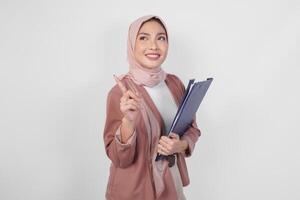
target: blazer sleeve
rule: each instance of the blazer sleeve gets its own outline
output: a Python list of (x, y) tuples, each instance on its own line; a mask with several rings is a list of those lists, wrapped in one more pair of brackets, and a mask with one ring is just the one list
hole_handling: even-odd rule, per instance
[(128, 143), (121, 143), (120, 136), (120, 128), (122, 121), (123, 115), (120, 109), (120, 104), (121, 92), (119, 88), (115, 86), (115, 87), (111, 89), (107, 96), (106, 109), (106, 118), (103, 136), (105, 147), (106, 153), (109, 158), (115, 166), (121, 168), (125, 168), (129, 166), (133, 163), (134, 159), (135, 152), (136, 146), (136, 129), (134, 132), (127, 142)]
[[(188, 147), (184, 154), (185, 157), (190, 157), (192, 154), (196, 143), (198, 139), (201, 135), (201, 132), (199, 128), (198, 127), (196, 120), (196, 116), (194, 116), (194, 118), (192, 122), (189, 127), (181, 138), (182, 140), (186, 140), (188, 144)], [(177, 77), (175, 78), (178, 80), (180, 88), (180, 90), (182, 93), (181, 97), (182, 96), (184, 95), (185, 91), (186, 90), (184, 85), (181, 80)]]

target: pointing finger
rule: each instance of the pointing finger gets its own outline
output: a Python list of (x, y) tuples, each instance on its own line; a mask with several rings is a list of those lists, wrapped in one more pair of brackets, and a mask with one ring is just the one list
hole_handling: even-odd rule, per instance
[(119, 87), (123, 94), (124, 94), (128, 91), (127, 90), (125, 86), (116, 75), (113, 75), (115, 80), (117, 83)]

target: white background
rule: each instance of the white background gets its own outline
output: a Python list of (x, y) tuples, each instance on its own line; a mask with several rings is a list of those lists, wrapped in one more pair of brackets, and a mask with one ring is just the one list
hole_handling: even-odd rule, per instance
[(296, 0), (233, 0), (219, 1), (215, 0), (197, 1), (136, 1), (62, 0), (42, 1), (0, 0), (0, 189), (0, 200), (93, 200), (104, 199), (110, 161), (105, 154), (102, 136), (105, 117), (106, 94), (114, 84), (112, 73), (121, 74), (127, 72), (126, 49), (127, 32), (129, 24), (138, 17), (148, 14), (157, 14), (165, 20), (169, 31), (170, 45), (168, 58), (162, 66), (167, 72), (177, 74), (185, 84), (189, 78), (204, 79), (211, 76), (214, 80), (198, 112), (198, 123), (202, 133), (193, 155), (188, 161), (191, 184), (184, 189), (188, 200), (266, 200), (296, 200), (300, 199), (300, 149), (299, 145), (300, 135), (299, 121), (300, 109), (299, 79), (300, 71), (300, 2)]

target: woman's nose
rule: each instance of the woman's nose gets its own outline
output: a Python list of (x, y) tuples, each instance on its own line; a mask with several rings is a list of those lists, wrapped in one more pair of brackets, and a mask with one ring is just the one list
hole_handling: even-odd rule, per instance
[(151, 41), (150, 44), (150, 49), (155, 50), (157, 49), (157, 45), (156, 41)]

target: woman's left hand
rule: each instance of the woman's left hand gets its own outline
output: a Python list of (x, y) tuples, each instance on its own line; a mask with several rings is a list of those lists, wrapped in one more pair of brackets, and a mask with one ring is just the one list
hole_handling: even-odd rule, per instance
[(183, 152), (187, 149), (188, 145), (187, 141), (183, 140), (180, 140), (179, 135), (175, 133), (171, 133), (170, 132), (169, 137), (165, 136), (162, 136), (159, 141), (158, 148), (158, 153), (164, 155), (171, 155), (175, 153), (179, 153)]

